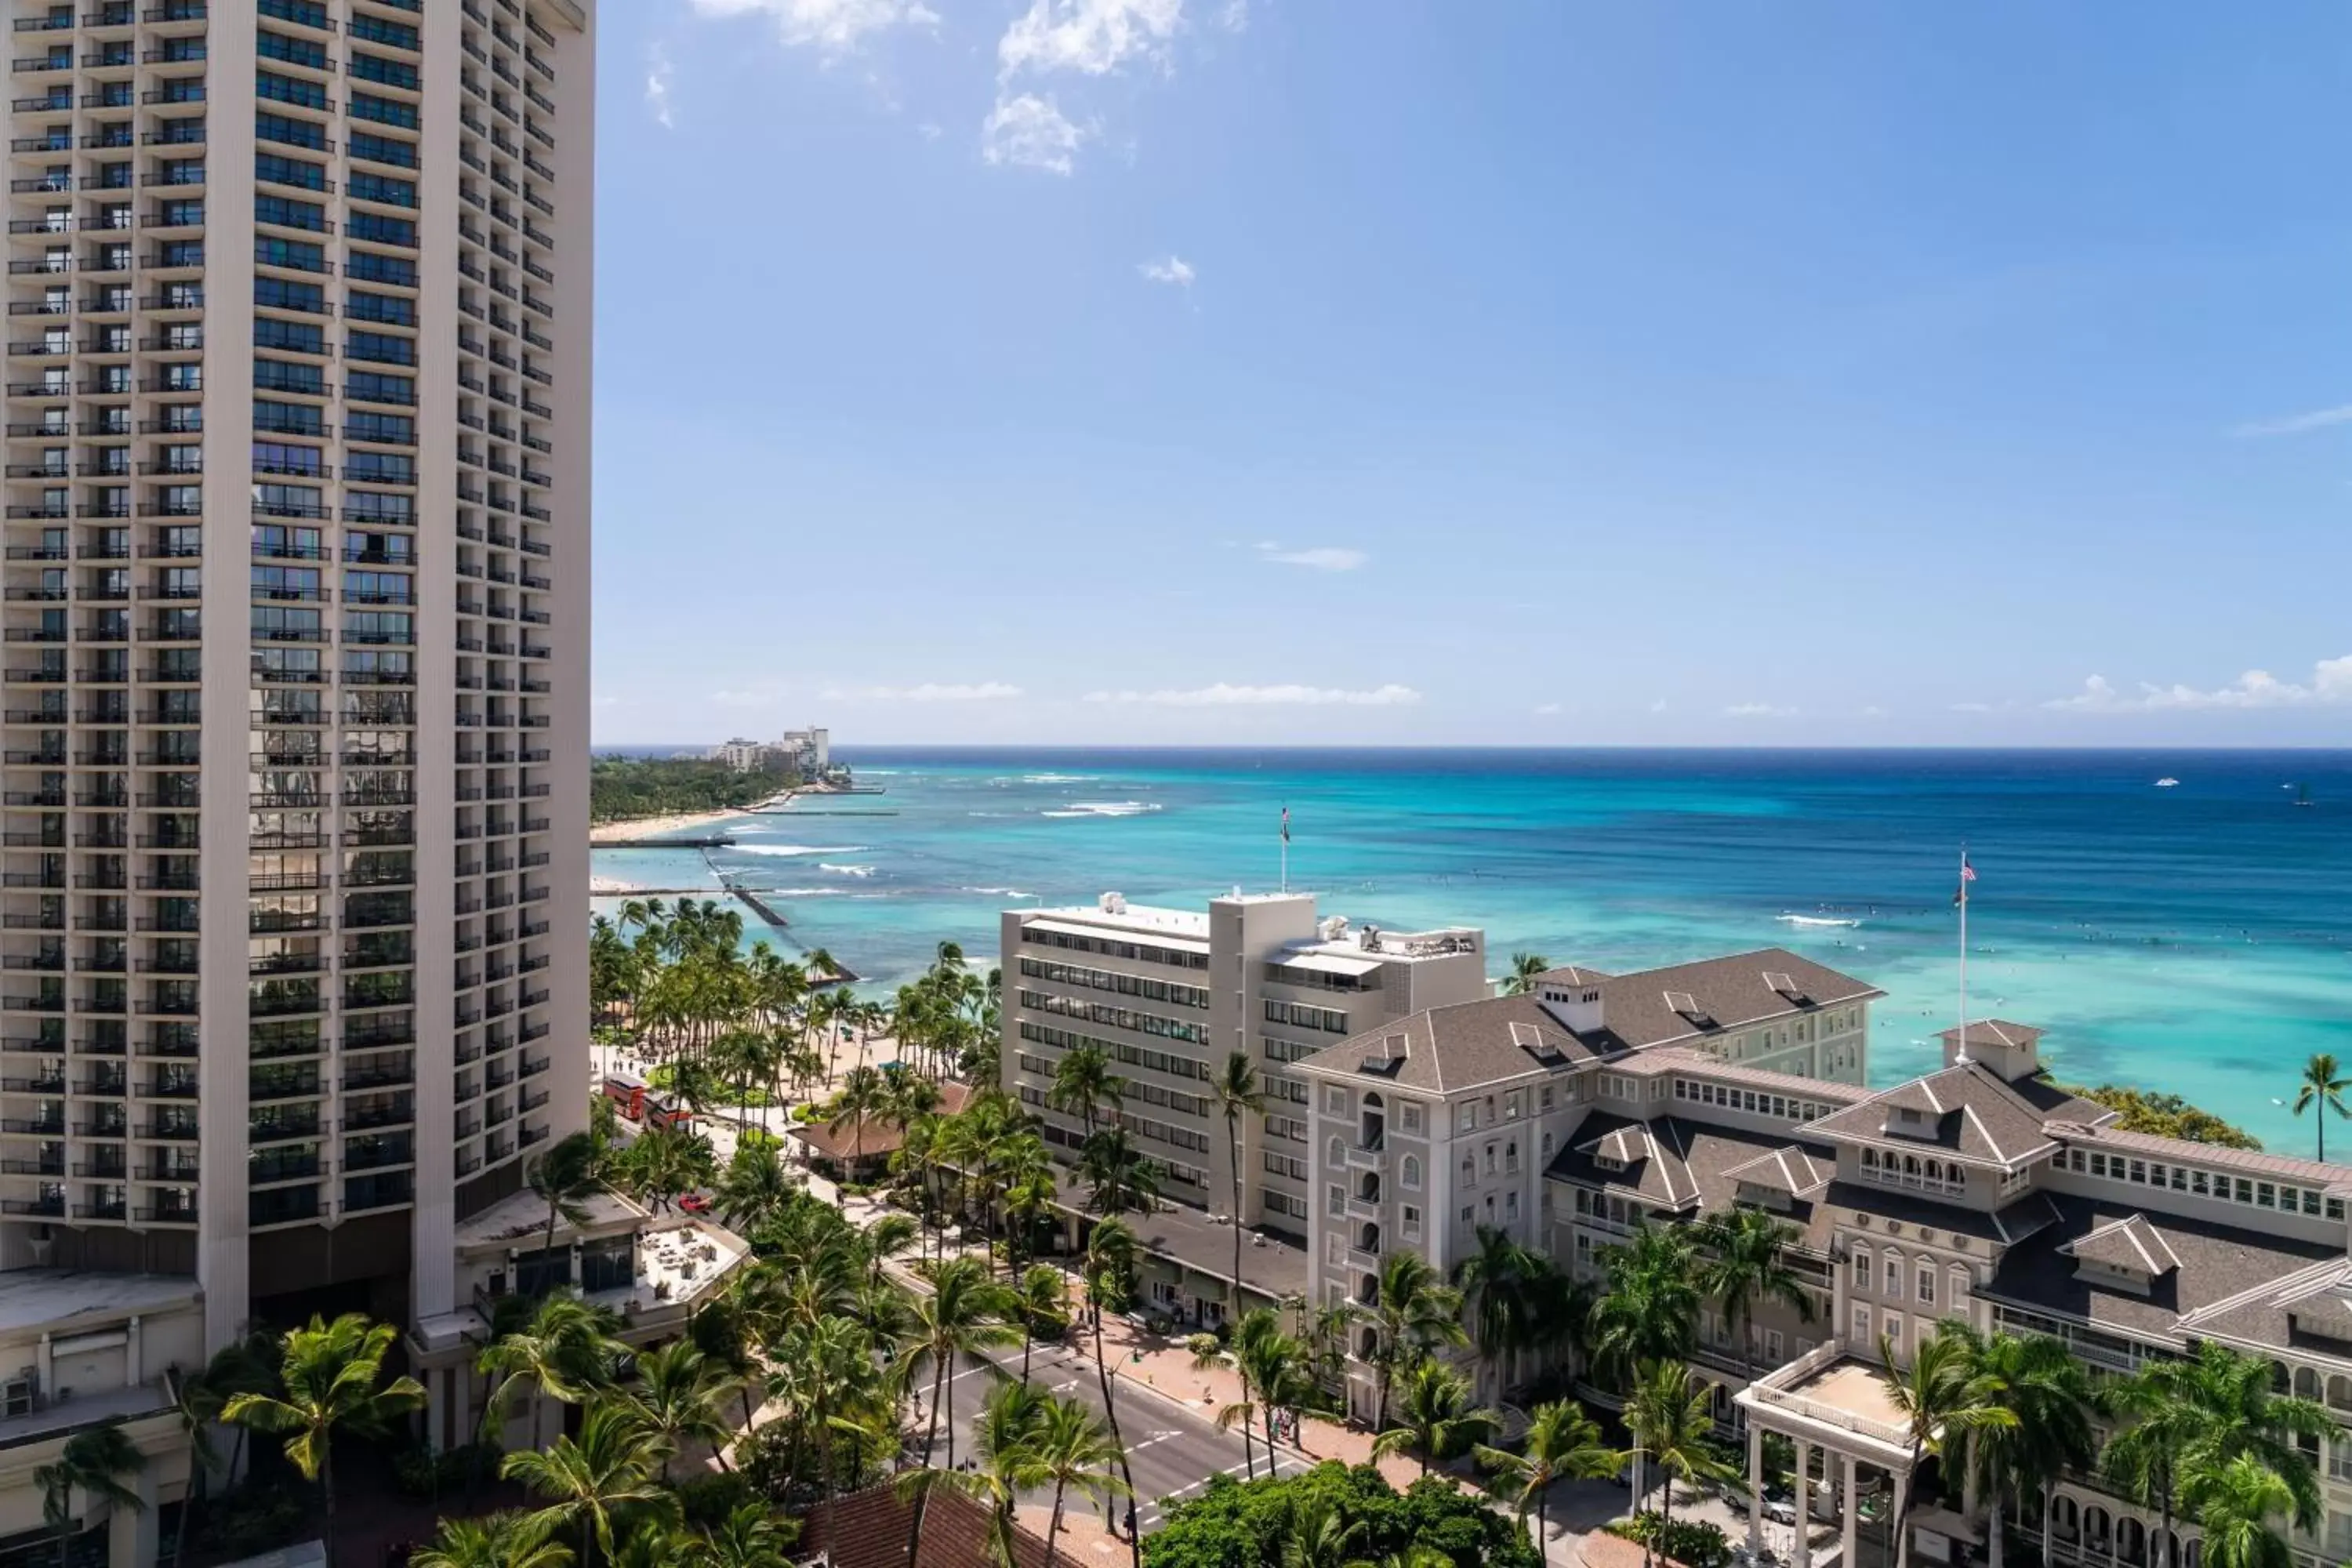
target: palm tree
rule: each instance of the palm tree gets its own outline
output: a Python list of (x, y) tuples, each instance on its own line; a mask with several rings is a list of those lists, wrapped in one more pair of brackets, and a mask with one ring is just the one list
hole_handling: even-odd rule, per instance
[(1232, 1355), (1244, 1385), (1254, 1392), (1265, 1423), (1264, 1441), (1271, 1476), (1276, 1470), (1275, 1441), (1277, 1418), (1285, 1411), (1295, 1412), (1314, 1392), (1307, 1347), (1281, 1329), (1279, 1318), (1273, 1309), (1256, 1308), (1244, 1315), (1232, 1335)]
[(767, 1505), (755, 1500), (738, 1504), (721, 1521), (697, 1530), (694, 1556), (711, 1568), (786, 1568), (790, 1547), (799, 1534), (796, 1522), (778, 1519)]
[[(1255, 1480), (1255, 1421), (1257, 1406), (1246, 1376), (1241, 1378), (1240, 1398), (1219, 1407), (1213, 1414), (1213, 1423), (1219, 1430), (1229, 1430), (1238, 1424), (1244, 1436), (1245, 1479)], [(1193, 1351), (1192, 1369), (1202, 1371), (1228, 1367), (1232, 1363), (1223, 1344), (1214, 1333), (1203, 1332), (1191, 1336), (1187, 1345)]]
[(2311, 1055), (2303, 1070), (2292, 1111), (2299, 1117), (2308, 1109), (2313, 1110), (2317, 1140), (2317, 1159), (2325, 1162), (2325, 1113), (2332, 1110), (2339, 1117), (2352, 1116), (2352, 1110), (2347, 1110), (2345, 1095), (2352, 1090), (2352, 1080), (2341, 1076), (2336, 1058), (2328, 1052)]
[(324, 1500), (327, 1558), (333, 1562), (336, 1517), (331, 1445), (337, 1430), (372, 1437), (386, 1435), (393, 1417), (424, 1405), (427, 1393), (415, 1379), (403, 1375), (379, 1387), (383, 1362), (397, 1333), (391, 1324), (373, 1323), (361, 1313), (346, 1313), (329, 1323), (315, 1314), (308, 1327), (286, 1334), (279, 1371), (282, 1394), (240, 1391), (226, 1400), (221, 1415), (228, 1422), (286, 1436), (285, 1454), (303, 1476), (320, 1484)]
[(1074, 1486), (1084, 1496), (1095, 1499), (1108, 1512), (1110, 1498), (1126, 1493), (1126, 1485), (1110, 1471), (1113, 1461), (1123, 1459), (1123, 1453), (1107, 1427), (1080, 1402), (1047, 1397), (1043, 1419), (1034, 1437), (1034, 1458), (1045, 1479), (1054, 1486), (1054, 1499), (1047, 1534), (1047, 1568), (1055, 1563), (1066, 1491)]
[(1621, 1381), (1629, 1378), (1644, 1361), (1684, 1361), (1695, 1346), (1696, 1318), (1701, 1297), (1694, 1240), (1686, 1226), (1643, 1225), (1637, 1227), (1627, 1243), (1602, 1249), (1607, 1285), (1591, 1309), (1591, 1355), (1596, 1368)]
[[(1102, 1329), (1103, 1311), (1123, 1310), (1134, 1286), (1138, 1241), (1134, 1230), (1123, 1220), (1112, 1215), (1094, 1224), (1080, 1266), (1086, 1287), (1099, 1385), (1114, 1448), (1118, 1452), (1122, 1483), (1130, 1498), (1134, 1494), (1133, 1477), (1118, 1424), (1113, 1377), (1105, 1353)], [(1133, 1568), (1140, 1568), (1139, 1531), (1129, 1534)]]
[(1506, 995), (1520, 995), (1534, 992), (1538, 978), (1552, 967), (1549, 960), (1542, 955), (1525, 952), (1513, 954), (1511, 971), (1502, 982), (1502, 994)]
[(478, 1355), (478, 1367), (498, 1380), (486, 1401), (485, 1419), (505, 1419), (519, 1390), (519, 1379), (528, 1379), (535, 1392), (530, 1425), (531, 1446), (540, 1446), (540, 1415), (545, 1399), (583, 1405), (594, 1391), (611, 1383), (613, 1368), (625, 1349), (614, 1337), (619, 1321), (607, 1310), (592, 1306), (570, 1292), (558, 1292), (541, 1299), (524, 1322), (492, 1340)]
[(1080, 1152), (1079, 1170), (1092, 1188), (1087, 1205), (1092, 1212), (1107, 1215), (1150, 1210), (1158, 1199), (1159, 1175), (1156, 1164), (1132, 1146), (1128, 1131), (1120, 1125), (1101, 1129), (1087, 1139)]
[(43, 1495), (43, 1519), (58, 1534), (60, 1568), (70, 1563), (73, 1494), (78, 1489), (93, 1510), (98, 1503), (141, 1512), (146, 1506), (138, 1492), (119, 1479), (145, 1469), (145, 1458), (122, 1428), (122, 1416), (68, 1437), (56, 1460), (35, 1469), (33, 1480)]
[(1769, 1299), (1791, 1308), (1803, 1323), (1814, 1321), (1814, 1299), (1788, 1260), (1788, 1250), (1799, 1238), (1794, 1227), (1760, 1209), (1738, 1207), (1708, 1216), (1700, 1226), (1696, 1247), (1705, 1259), (1699, 1269), (1699, 1289), (1717, 1306), (1743, 1360), (1753, 1365), (1752, 1326), (1755, 1305)]
[(1892, 1342), (1882, 1337), (1880, 1350), (1885, 1394), (1906, 1429), (1911, 1460), (1896, 1479), (1892, 1521), (1896, 1568), (1907, 1564), (1907, 1522), (1912, 1486), (1923, 1459), (1929, 1454), (1943, 1455), (1972, 1434), (2015, 1427), (2020, 1418), (2013, 1409), (1992, 1401), (1989, 1381), (1978, 1374), (1969, 1337), (1952, 1320), (1945, 1320), (1935, 1333), (1919, 1343), (1909, 1365), (1901, 1367)]
[(1282, 1568), (1349, 1568), (1356, 1560), (1355, 1553), (1369, 1528), (1367, 1520), (1349, 1518), (1336, 1500), (1324, 1492), (1307, 1494), (1294, 1504), (1283, 1534), (1280, 1559)]
[[(548, 1205), (541, 1253), (551, 1256), (553, 1230), (559, 1215), (574, 1226), (585, 1222), (586, 1213), (581, 1202), (603, 1187), (596, 1173), (599, 1152), (593, 1138), (583, 1131), (556, 1141), (530, 1165), (525, 1180), (530, 1189)], [(563, 1278), (569, 1279), (568, 1261)]]
[(1015, 1563), (1013, 1510), (1019, 1494), (1050, 1479), (1037, 1456), (1036, 1442), (1050, 1395), (1020, 1384), (1006, 1382), (992, 1391), (984, 1404), (974, 1428), (975, 1463), (972, 1470), (921, 1468), (905, 1473), (898, 1484), (900, 1497), (912, 1499), (911, 1523), (906, 1555), (908, 1564), (919, 1563), (920, 1531), (929, 1496), (934, 1488), (946, 1487), (985, 1503), (991, 1515), (988, 1537), (992, 1559), (1009, 1566)]
[(1990, 1501), (1989, 1556), (1991, 1568), (2001, 1568), (2009, 1500), (2067, 1468), (2086, 1468), (2095, 1460), (2097, 1446), (2090, 1417), (2098, 1401), (2086, 1369), (2054, 1337), (1997, 1331), (1986, 1336), (1956, 1323), (1953, 1332), (1969, 1345), (1971, 1378), (1980, 1384), (1986, 1403), (2011, 1411), (2015, 1422), (1977, 1431), (1969, 1443), (1969, 1475)]
[(1091, 1139), (1106, 1112), (1115, 1111), (1121, 1097), (1122, 1080), (1112, 1072), (1109, 1057), (1101, 1046), (1088, 1044), (1072, 1047), (1058, 1060), (1047, 1098), (1048, 1106), (1080, 1117), (1086, 1139)]
[[(947, 1458), (950, 1469), (954, 1466), (952, 1363), (961, 1357), (1010, 1345), (1015, 1338), (1006, 1321), (1014, 1310), (1003, 1287), (994, 1282), (980, 1259), (960, 1257), (938, 1262), (918, 1263), (915, 1270), (929, 1289), (914, 1303), (915, 1333), (904, 1351), (903, 1374), (911, 1380), (926, 1362), (931, 1370), (931, 1391), (924, 1452), (927, 1458), (935, 1446), (943, 1408), (949, 1422)], [(923, 1503), (917, 1500), (914, 1528), (919, 1530)]]
[(1212, 1097), (1226, 1122), (1233, 1209), (1230, 1216), (1233, 1233), (1232, 1301), (1228, 1317), (1237, 1321), (1241, 1315), (1241, 1268), (1244, 1229), (1249, 1215), (1240, 1174), (1243, 1117), (1263, 1115), (1265, 1102), (1260, 1080), (1248, 1054), (1238, 1050), (1230, 1053), (1211, 1085)]
[(1486, 1436), (1500, 1420), (1494, 1410), (1473, 1406), (1470, 1384), (1463, 1375), (1436, 1358), (1420, 1360), (1408, 1376), (1400, 1406), (1400, 1426), (1378, 1432), (1371, 1448), (1375, 1459), (1410, 1448), (1417, 1451), (1423, 1476), (1427, 1474), (1433, 1460), (1443, 1462)]
[(1532, 1413), (1521, 1454), (1480, 1445), (1474, 1451), (1478, 1462), (1517, 1487), (1515, 1504), (1523, 1521), (1531, 1510), (1537, 1517), (1531, 1546), (1541, 1556), (1548, 1542), (1548, 1489), (1557, 1479), (1601, 1479), (1619, 1474), (1628, 1456), (1605, 1445), (1599, 1424), (1573, 1401), (1560, 1400), (1539, 1405)]
[(2212, 1341), (2201, 1341), (2192, 1359), (2154, 1362), (2116, 1386), (2112, 1398), (2126, 1423), (2108, 1445), (2104, 1468), (2127, 1494), (2159, 1508), (2168, 1536), (2176, 1500), (2194, 1473), (2220, 1471), (2240, 1457), (2252, 1458), (2278, 1476), (2294, 1499), (2293, 1516), (2300, 1528), (2315, 1529), (2321, 1517), (2321, 1493), (2313, 1464), (2301, 1449), (2301, 1441), (2322, 1441), (2334, 1432), (2329, 1413), (2313, 1401), (2276, 1393), (2270, 1363), (2237, 1353)]
[(1475, 1232), (1479, 1250), (1456, 1268), (1454, 1283), (1470, 1307), (1475, 1325), (1474, 1338), (1482, 1369), (1495, 1373), (1498, 1398), (1506, 1377), (1500, 1366), (1534, 1339), (1535, 1317), (1543, 1279), (1552, 1271), (1549, 1260), (1497, 1227), (1480, 1226)]
[(172, 1554), (175, 1566), (183, 1557), (194, 1506), (210, 1475), (221, 1468), (221, 1458), (212, 1440), (211, 1428), (218, 1421), (228, 1396), (239, 1391), (260, 1391), (269, 1385), (269, 1373), (246, 1341), (236, 1341), (224, 1347), (199, 1371), (184, 1373), (173, 1368), (169, 1374), (174, 1411), (191, 1451), (191, 1471), (186, 1498), (179, 1512)]
[(1040, 1325), (1049, 1325), (1060, 1320), (1066, 1305), (1065, 1277), (1060, 1270), (1048, 1265), (1039, 1264), (1031, 1266), (1019, 1279), (1015, 1304), (1023, 1324), (1023, 1351), (1021, 1380), (1025, 1384), (1030, 1377), (1032, 1350)]
[(1444, 1284), (1436, 1269), (1418, 1254), (1398, 1251), (1383, 1258), (1373, 1300), (1365, 1314), (1375, 1331), (1374, 1363), (1379, 1381), (1374, 1430), (1386, 1430), (1390, 1392), (1395, 1374), (1439, 1345), (1460, 1346), (1468, 1341), (1459, 1319), (1461, 1294)]
[(2273, 1520), (2293, 1513), (2297, 1500), (2289, 1483), (2252, 1454), (2240, 1454), (2221, 1464), (2191, 1469), (2182, 1497), (2202, 1531), (2202, 1560), (2213, 1568), (2291, 1568), (2294, 1559), (2287, 1542), (2270, 1526)]
[(843, 1177), (843, 1186), (855, 1178), (862, 1162), (864, 1136), (867, 1126), (887, 1106), (888, 1093), (878, 1071), (860, 1065), (846, 1074), (834, 1101), (826, 1130), (836, 1135), (845, 1126), (853, 1129), (853, 1150)]
[(608, 1561), (614, 1553), (615, 1515), (643, 1510), (660, 1516), (675, 1516), (677, 1495), (656, 1479), (656, 1467), (668, 1457), (668, 1446), (647, 1428), (639, 1414), (623, 1403), (593, 1405), (583, 1420), (578, 1436), (560, 1436), (543, 1451), (524, 1448), (506, 1455), (500, 1475), (519, 1481), (551, 1501), (536, 1515), (551, 1534), (568, 1527), (578, 1531), (577, 1555), (584, 1565), (600, 1551)]
[(739, 1143), (714, 1192), (719, 1212), (731, 1227), (746, 1232), (780, 1209), (798, 1190), (798, 1184), (785, 1164), (778, 1143), (763, 1140)]
[(572, 1550), (551, 1538), (547, 1522), (538, 1515), (508, 1510), (478, 1519), (443, 1518), (435, 1542), (415, 1552), (409, 1560), (414, 1568), (565, 1568), (572, 1560)]
[[(831, 1519), (838, 1479), (835, 1440), (841, 1430), (863, 1431), (882, 1400), (886, 1376), (876, 1362), (874, 1326), (845, 1316), (826, 1315), (813, 1322), (795, 1323), (774, 1347), (778, 1369), (768, 1377), (768, 1394), (790, 1401), (799, 1429), (814, 1433), (822, 1478), (821, 1517)], [(893, 1386), (887, 1403), (891, 1418), (888, 1429), (895, 1447), (897, 1437), (897, 1391)]]
[(1649, 1560), (1651, 1541), (1663, 1541), (1671, 1530), (1674, 1484), (1732, 1479), (1737, 1470), (1712, 1447), (1711, 1389), (1679, 1362), (1659, 1361), (1643, 1364), (1627, 1398), (1622, 1416), (1641, 1452), (1664, 1473), (1660, 1531), (1644, 1541), (1644, 1562)]
[(719, 1363), (709, 1361), (689, 1340), (680, 1339), (638, 1358), (638, 1381), (627, 1398), (647, 1430), (660, 1437), (667, 1449), (662, 1459), (660, 1480), (668, 1484), (670, 1454), (692, 1441), (707, 1443), (725, 1469), (724, 1450), (734, 1436), (722, 1409), (734, 1381)]
[(893, 1213), (881, 1215), (864, 1233), (864, 1249), (867, 1258), (869, 1285), (879, 1286), (884, 1268), (889, 1260), (904, 1252), (920, 1239), (920, 1224), (911, 1215)]

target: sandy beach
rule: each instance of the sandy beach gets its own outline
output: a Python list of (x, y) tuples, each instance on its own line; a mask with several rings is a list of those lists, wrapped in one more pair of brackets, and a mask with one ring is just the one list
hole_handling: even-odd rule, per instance
[(646, 839), (684, 835), (718, 826), (746, 814), (732, 809), (697, 813), (677, 814), (602, 824), (592, 828), (591, 846), (638, 842)]

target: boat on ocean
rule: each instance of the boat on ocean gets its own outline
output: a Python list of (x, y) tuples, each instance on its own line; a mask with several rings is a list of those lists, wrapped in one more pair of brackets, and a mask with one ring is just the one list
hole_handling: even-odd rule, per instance
[(2313, 807), (2315, 804), (2309, 795), (2308, 784), (2297, 784), (2293, 786), (2295, 791), (2295, 798), (2292, 803), (2295, 807), (2305, 808)]
[(2179, 782), (2176, 777), (2165, 776), (2156, 781), (2155, 787), (2161, 788), (2176, 787)]

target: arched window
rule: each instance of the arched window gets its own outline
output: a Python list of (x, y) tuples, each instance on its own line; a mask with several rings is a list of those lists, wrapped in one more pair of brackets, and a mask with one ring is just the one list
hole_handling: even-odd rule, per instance
[(1420, 1191), (1422, 1184), (1422, 1169), (1418, 1156), (1407, 1155), (1402, 1161), (1400, 1167), (1402, 1183), (1406, 1191)]
[(2291, 1378), (2287, 1368), (2283, 1363), (2273, 1360), (2271, 1363), (2271, 1380), (2273, 1393), (2286, 1394), (2291, 1386)]
[(2326, 1381), (2326, 1401), (2331, 1407), (2341, 1410), (2352, 1410), (2352, 1378), (2347, 1378), (2342, 1374), (2333, 1374)]
[(2315, 1370), (2306, 1366), (2295, 1368), (2293, 1374), (2293, 1389), (2294, 1397), (2315, 1400), (2320, 1397), (2319, 1377)]
[(2061, 1538), (2072, 1541), (2077, 1539), (2080, 1525), (2078, 1506), (2073, 1498), (2062, 1494), (2053, 1500), (2053, 1531)]
[(2084, 1510), (2084, 1531), (2086, 1543), (2094, 1550), (2104, 1553), (2107, 1551), (2110, 1525), (2108, 1513), (2104, 1507), (2093, 1504)]
[(1330, 1139), (1328, 1144), (1328, 1163), (1335, 1172), (1344, 1167), (1346, 1146), (1344, 1137), (1335, 1133)]
[(1956, 1265), (1948, 1269), (1948, 1305), (1957, 1308), (1964, 1306), (1969, 1290), (1969, 1278), (1967, 1268)]
[(1358, 1241), (1359, 1248), (1366, 1253), (1378, 1254), (1381, 1248), (1381, 1232), (1377, 1224), (1367, 1222), (1360, 1226)]
[(2118, 1557), (2124, 1562), (2136, 1564), (2146, 1563), (2147, 1531), (2139, 1521), (2127, 1515), (2117, 1518), (2116, 1528)]
[(1463, 1185), (1467, 1188), (1475, 1186), (1475, 1167), (1474, 1158), (1465, 1154), (1461, 1162), (1460, 1175)]
[(1367, 1273), (1360, 1278), (1357, 1297), (1359, 1304), (1370, 1307), (1378, 1305), (1379, 1296), (1379, 1281), (1375, 1276)]

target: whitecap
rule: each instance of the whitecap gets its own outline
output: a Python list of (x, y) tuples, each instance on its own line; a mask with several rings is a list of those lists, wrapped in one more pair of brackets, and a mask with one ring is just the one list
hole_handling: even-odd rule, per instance
[(839, 888), (789, 888), (783, 889), (755, 890), (758, 896), (763, 899), (813, 898), (816, 897), (843, 896), (846, 890)]
[(1066, 818), (1092, 817), (1121, 817), (1160, 811), (1160, 804), (1133, 801), (1116, 802), (1074, 802), (1066, 809), (1042, 811), (1040, 815), (1046, 817)]
[(858, 846), (751, 845), (740, 844), (733, 847), (738, 852), (781, 857), (793, 857), (811, 855), (846, 854), (863, 852), (867, 847)]
[(1099, 775), (1082, 775), (1050, 773), (1024, 775), (1020, 782), (1034, 784), (1053, 784), (1094, 782)]
[(874, 875), (876, 868), (874, 865), (841, 864), (820, 862), (817, 869), (829, 873), (856, 878), (866, 878)]
[(961, 889), (965, 892), (976, 895), (1018, 899), (1035, 899), (1043, 895), (1009, 887), (971, 887)]
[(1779, 921), (1797, 926), (1843, 928), (1858, 928), (1862, 923), (1860, 920), (1807, 916), (1785, 913), (1776, 917)]

